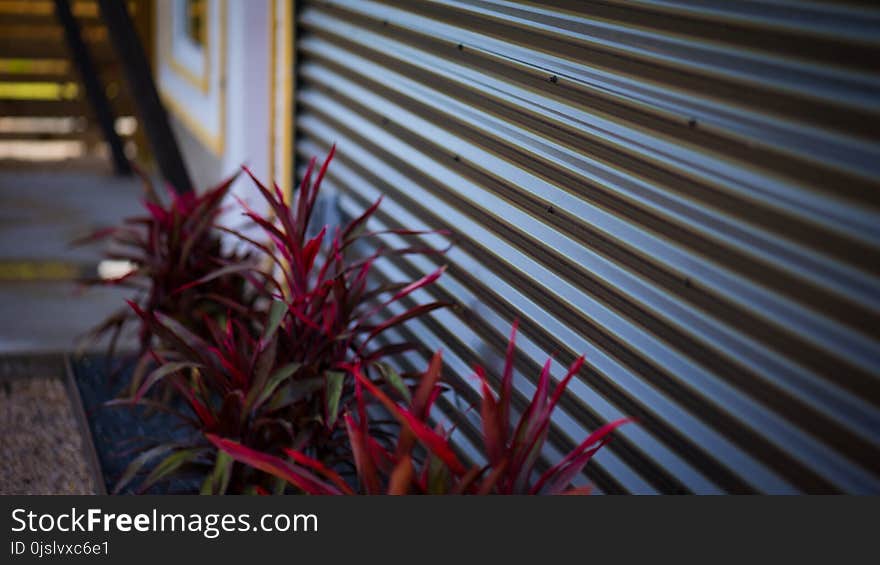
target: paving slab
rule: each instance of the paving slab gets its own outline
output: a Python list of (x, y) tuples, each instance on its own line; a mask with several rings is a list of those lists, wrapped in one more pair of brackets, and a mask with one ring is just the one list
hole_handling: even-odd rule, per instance
[(120, 178), (103, 172), (73, 171), (0, 171), (0, 355), (29, 352), (62, 352), (72, 350), (75, 339), (124, 304), (125, 292), (120, 289), (98, 289), (79, 296), (73, 278), (82, 273), (95, 273), (100, 258), (100, 246), (70, 247), (71, 241), (96, 229), (117, 224), (122, 218), (140, 213), (141, 183), (133, 178)]

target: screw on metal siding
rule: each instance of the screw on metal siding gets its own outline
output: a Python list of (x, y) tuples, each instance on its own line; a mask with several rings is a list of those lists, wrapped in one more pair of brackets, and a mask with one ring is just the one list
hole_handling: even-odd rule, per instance
[(548, 206), (547, 211), (547, 212), (551, 214), (555, 214), (555, 210), (553, 206)]
[(697, 124), (697, 120), (692, 118), (688, 121), (688, 126), (693, 129), (694, 128), (696, 128)]
[(464, 47), (463, 44), (459, 43), (457, 46), (457, 47), (459, 51), (463, 51)]
[(459, 162), (460, 160), (459, 154), (458, 156), (457, 154), (453, 156), (454, 161)]
[(556, 75), (552, 75), (549, 77), (549, 81), (552, 83), (558, 83), (558, 78)]

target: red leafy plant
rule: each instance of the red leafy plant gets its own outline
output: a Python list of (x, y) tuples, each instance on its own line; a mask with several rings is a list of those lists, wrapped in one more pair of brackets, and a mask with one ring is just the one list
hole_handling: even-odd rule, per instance
[[(601, 447), (612, 439), (611, 433), (630, 419), (621, 419), (605, 424), (589, 435), (559, 462), (539, 474), (535, 467), (549, 432), (552, 413), (570, 381), (582, 367), (585, 358), (578, 358), (551, 392), (549, 359), (542, 370), (534, 395), (517, 422), (512, 421), (511, 401), (516, 328), (515, 324), (509, 343), (499, 394), (494, 394), (481, 367), (475, 369), (481, 381), (481, 411), (483, 447), (487, 461), (486, 465), (466, 467), (457, 456), (445, 431), (429, 424), (431, 407), (440, 393), (441, 355), (437, 353), (420, 379), (411, 388), (392, 370), (382, 366), (379, 378), (368, 378), (363, 366), (355, 364), (348, 368), (356, 380), (355, 406), (343, 416), (357, 471), (357, 485), (351, 484), (339, 473), (295, 447), (283, 448), (284, 456), (264, 452), (218, 434), (207, 434), (208, 439), (232, 459), (272, 475), (309, 494), (572, 494), (588, 494), (589, 487), (572, 488), (571, 483)], [(369, 420), (366, 393), (397, 420), (400, 431), (391, 445), (375, 438)]]
[[(357, 255), (358, 242), (380, 235), (367, 230), (367, 223), (378, 208), (379, 201), (330, 237), (327, 226), (310, 236), (310, 225), (321, 184), (333, 155), (332, 149), (312, 182), (316, 161), (312, 160), (292, 204), (287, 203), (279, 187), (268, 188), (251, 175), (275, 219), (260, 215), (241, 202), (245, 215), (267, 235), (263, 242), (226, 228), (220, 228), (269, 259), (274, 267), (268, 272), (249, 265), (246, 280), (259, 300), (247, 308), (232, 300), (217, 301), (229, 310), (222, 324), (216, 316), (204, 315), (196, 327), (158, 310), (130, 304), (149, 334), (159, 336), (159, 344), (148, 351), (156, 367), (132, 380), (129, 402), (150, 404), (149, 391), (160, 382), (170, 386), (186, 404), (179, 415), (196, 433), (190, 442), (156, 445), (134, 460), (118, 484), (117, 491), (141, 473), (149, 463), (153, 467), (140, 486), (142, 490), (163, 479), (185, 471), (204, 475), (203, 493), (283, 491), (284, 483), (256, 467), (233, 464), (233, 459), (206, 438), (217, 436), (229, 438), (250, 449), (278, 457), (291, 449), (325, 465), (337, 466), (351, 460), (351, 452), (338, 415), (349, 412), (358, 387), (356, 375), (345, 368), (353, 366), (369, 367), (388, 356), (412, 349), (411, 343), (397, 342), (375, 345), (387, 331), (446, 304), (434, 302), (406, 307), (401, 314), (383, 317), (386, 308), (436, 281), (443, 271), (442, 267), (418, 280), (392, 284), (376, 284), (371, 276), (374, 263), (391, 255), (443, 253), (430, 247), (380, 248), (366, 256)], [(187, 282), (183, 288), (195, 292), (216, 280), (223, 268)], [(396, 230), (394, 234), (405, 237), (422, 232)]]
[[(251, 252), (223, 246), (218, 231), (217, 221), (222, 209), (222, 203), (235, 177), (230, 178), (202, 194), (178, 192), (169, 185), (167, 202), (162, 201), (148, 177), (142, 174), (145, 190), (144, 206), (146, 214), (125, 219), (122, 225), (102, 229), (76, 242), (80, 244), (110, 239), (106, 259), (129, 262), (130, 270), (118, 278), (84, 280), (85, 285), (105, 285), (131, 288), (136, 292), (135, 303), (143, 310), (167, 316), (199, 335), (208, 335), (205, 320), (224, 317), (230, 303), (241, 309), (251, 307), (255, 298), (245, 277), (256, 263), (256, 257)], [(139, 319), (131, 308), (124, 308), (109, 317), (90, 333), (93, 339), (109, 333), (108, 359), (114, 355), (116, 342), (125, 324)], [(139, 330), (140, 356), (136, 373), (141, 374), (151, 365), (152, 357), (148, 352), (155, 343), (152, 328), (143, 322)]]

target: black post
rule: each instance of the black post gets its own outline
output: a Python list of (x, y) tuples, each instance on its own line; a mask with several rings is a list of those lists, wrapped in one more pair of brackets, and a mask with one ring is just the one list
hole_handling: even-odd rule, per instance
[(55, 0), (56, 15), (63, 28), (68, 46), (84, 87), (92, 109), (111, 151), (115, 173), (122, 175), (131, 175), (131, 166), (125, 154), (122, 142), (115, 129), (115, 116), (104, 91), (87, 47), (81, 37), (78, 23), (71, 10), (68, 0)]
[(163, 177), (180, 192), (191, 192), (193, 187), (163, 105), (155, 85), (147, 57), (127, 9), (127, 2), (118, 0), (98, 0), (103, 19), (107, 27), (116, 52), (121, 61), (141, 119)]

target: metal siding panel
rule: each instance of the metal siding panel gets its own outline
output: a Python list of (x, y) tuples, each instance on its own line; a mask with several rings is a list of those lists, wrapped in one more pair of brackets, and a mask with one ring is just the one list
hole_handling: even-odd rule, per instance
[[(577, 354), (586, 353), (588, 364), (554, 419), (551, 459), (601, 423), (624, 414), (637, 417), (585, 472), (603, 492), (880, 492), (880, 72), (880, 8), (826, 3), (683, 1), (512, 2), (500, 0), (435, 0), (431, 1), (309, 0), (298, 5), (297, 153), (306, 157), (339, 142), (339, 157), (327, 180), (338, 190), (342, 212), (351, 214), (385, 193), (380, 220), (390, 227), (450, 228), (457, 234), (446, 274), (432, 294), (463, 305), (407, 327), (406, 336), (445, 350), (449, 373), (465, 378), (474, 360), (500, 360), (512, 318), (524, 321), (517, 381), (521, 408), (548, 353), (557, 352), (556, 378)], [(451, 398), (437, 417), (460, 425), (463, 453), (476, 458), (477, 429), (472, 418), (454, 409)], [(435, 259), (405, 258), (386, 265), (378, 275), (391, 280), (427, 271)]]

